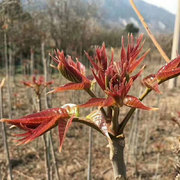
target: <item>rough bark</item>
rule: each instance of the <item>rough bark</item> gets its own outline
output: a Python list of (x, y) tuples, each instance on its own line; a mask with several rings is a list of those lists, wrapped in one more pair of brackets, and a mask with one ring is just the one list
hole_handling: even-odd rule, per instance
[(124, 160), (124, 154), (125, 140), (122, 136), (121, 138), (116, 138), (112, 139), (112, 142), (109, 142), (110, 148), (110, 161), (111, 159), (114, 175), (114, 179), (117, 180), (126, 180), (126, 168)]

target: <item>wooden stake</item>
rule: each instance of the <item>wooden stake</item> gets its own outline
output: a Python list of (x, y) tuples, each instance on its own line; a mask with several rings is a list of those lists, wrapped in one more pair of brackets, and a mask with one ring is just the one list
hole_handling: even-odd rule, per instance
[(162, 56), (166, 62), (169, 62), (170, 60), (160, 45), (155, 38), (148, 26), (143, 17), (137, 8), (133, 0), (130, 0), (130, 2), (133, 8), (140, 20), (147, 32), (149, 36), (153, 42), (155, 46), (158, 50), (159, 52)]
[[(178, 53), (180, 53), (178, 50), (180, 50), (180, 0), (178, 0), (178, 4), (177, 7), (178, 5), (177, 11), (175, 25), (174, 29), (173, 42), (172, 50), (171, 55), (171, 59), (172, 59), (176, 58)], [(170, 79), (168, 84), (168, 88), (171, 89), (172, 89), (172, 88), (177, 86), (177, 78), (172, 78), (174, 79)]]

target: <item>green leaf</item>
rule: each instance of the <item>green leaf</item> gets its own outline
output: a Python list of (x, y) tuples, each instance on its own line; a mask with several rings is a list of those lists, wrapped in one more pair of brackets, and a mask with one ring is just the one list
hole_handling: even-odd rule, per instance
[(106, 137), (110, 139), (108, 132), (108, 130), (106, 122), (104, 117), (100, 110), (96, 110), (92, 112), (87, 116), (86, 117), (86, 118), (92, 120), (99, 128)]

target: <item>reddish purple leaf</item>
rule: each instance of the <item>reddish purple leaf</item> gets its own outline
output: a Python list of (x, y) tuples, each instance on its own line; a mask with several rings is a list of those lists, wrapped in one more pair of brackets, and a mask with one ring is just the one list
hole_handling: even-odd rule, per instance
[(83, 108), (90, 107), (98, 107), (111, 106), (115, 104), (115, 100), (111, 97), (109, 96), (107, 99), (103, 98), (92, 98), (86, 103), (78, 106)]
[(129, 96), (129, 95), (125, 97), (123, 103), (127, 106), (141, 109), (146, 110), (156, 110), (156, 108), (151, 108), (146, 106), (137, 98), (133, 96)]
[(99, 69), (98, 65), (94, 62), (94, 61), (89, 55), (86, 51), (85, 53), (88, 59), (92, 65), (95, 69), (97, 72)]
[(95, 73), (93, 69), (92, 68), (92, 72), (94, 76), (94, 77), (99, 85), (103, 90), (105, 90), (105, 86), (104, 81), (103, 82), (101, 78), (100, 80), (100, 76), (98, 77)]
[(115, 104), (116, 103), (113, 97), (109, 96), (108, 96), (107, 100), (106, 98), (103, 104), (103, 106), (107, 107), (105, 106), (111, 106)]
[(141, 69), (136, 75), (132, 76), (133, 83), (140, 75), (141, 75), (145, 67), (144, 65)]
[(160, 94), (162, 92), (159, 90), (158, 81), (155, 74), (152, 74), (143, 79), (143, 84), (147, 87), (155, 91)]
[(40, 136), (52, 128), (57, 125), (58, 121), (60, 120), (60, 116), (56, 116), (54, 117), (49, 121), (47, 120), (42, 123), (36, 128), (30, 131), (31, 134), (29, 134), (25, 137), (22, 139), (19, 140), (22, 141), (18, 144), (26, 144), (32, 141), (36, 138)]
[(107, 68), (107, 57), (106, 52), (105, 43), (103, 43), (101, 48), (97, 48), (96, 51), (97, 59), (98, 57), (99, 64), (103, 71), (105, 71)]
[(174, 77), (178, 75), (180, 75), (180, 68), (176, 68), (178, 69), (174, 69), (170, 71), (164, 71), (160, 72), (157, 74), (157, 78), (160, 80), (164, 80)]
[(53, 108), (51, 109), (45, 110), (40, 112), (25, 116), (19, 119), (15, 119), (9, 120), (11, 119), (6, 119), (0, 120), (14, 125), (15, 125), (27, 132), (26, 133), (15, 135), (24, 138), (17, 140), (21, 143), (18, 144), (25, 144), (33, 140), (52, 128), (57, 125), (59, 121), (70, 118), (69, 114), (68, 114), (66, 109), (60, 108)]
[(77, 83), (82, 83), (83, 80), (86, 79), (86, 81), (90, 81), (85, 77), (85, 66), (82, 64), (77, 60), (77, 63), (74, 62), (70, 56), (65, 57), (63, 50), (61, 53), (58, 49), (56, 52), (55, 50), (55, 58), (54, 56), (53, 60), (58, 63), (58, 69), (59, 69), (61, 73), (64, 77), (72, 82)]
[(66, 134), (72, 123), (73, 117), (72, 117), (68, 120), (64, 120), (64, 119), (60, 121), (59, 122), (58, 126), (59, 136), (60, 143), (59, 152), (61, 152), (63, 143), (66, 136)]
[(140, 64), (145, 58), (149, 52), (151, 50), (149, 50), (145, 52), (144, 55), (137, 60), (136, 60), (130, 65), (129, 69), (129, 73), (132, 73)]
[(180, 112), (178, 112), (179, 118), (180, 116)]
[(105, 99), (106, 100), (105, 98), (92, 98), (86, 103), (78, 106), (81, 107), (85, 108), (88, 107), (95, 107), (100, 106), (101, 108), (104, 104)]
[(158, 73), (165, 71), (169, 71), (177, 68), (180, 67), (180, 56), (178, 56), (178, 57), (172, 60), (161, 68), (159, 69)]
[(17, 119), (4, 119), (2, 120), (10, 124), (19, 126), (20, 128), (21, 124), (23, 125), (30, 126), (37, 125), (47, 120), (49, 120), (53, 118), (55, 116), (59, 116), (59, 114), (61, 118), (68, 117), (68, 115), (67, 111), (62, 108), (51, 108), (53, 109), (44, 110), (40, 112), (25, 116), (21, 118)]
[(167, 64), (161, 68), (160, 69), (156, 75), (159, 81), (160, 80), (166, 80), (174, 77), (180, 75), (180, 56), (178, 56), (178, 57), (171, 61)]
[(123, 67), (123, 65), (127, 60), (126, 52), (124, 46), (124, 39), (122, 36), (121, 42), (122, 40), (121, 45), (122, 43), (121, 54), (121, 70)]
[(62, 91), (73, 90), (78, 90), (89, 89), (91, 86), (90, 81), (86, 82), (88, 81), (84, 81), (81, 83), (69, 83), (63, 86), (55, 88), (55, 89), (49, 92), (49, 93), (64, 92)]

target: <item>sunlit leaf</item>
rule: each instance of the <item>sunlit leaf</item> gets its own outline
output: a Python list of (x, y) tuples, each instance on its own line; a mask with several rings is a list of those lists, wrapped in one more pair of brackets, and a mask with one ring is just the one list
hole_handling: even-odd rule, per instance
[(84, 78), (86, 81), (90, 81), (85, 77), (85, 66), (77, 60), (77, 63), (76, 63), (72, 60), (71, 56), (69, 56), (65, 57), (63, 50), (61, 53), (58, 49), (56, 52), (55, 50), (55, 57), (52, 57), (55, 62), (58, 63), (58, 68), (62, 75), (67, 79), (72, 82), (77, 83), (82, 83)]
[(141, 75), (145, 67), (144, 65), (137, 74), (131, 77), (133, 81), (133, 82)]
[(151, 108), (146, 106), (137, 98), (133, 96), (129, 96), (129, 95), (125, 97), (123, 103), (127, 106), (141, 109), (146, 110), (156, 110), (156, 108)]
[(49, 120), (53, 118), (53, 117), (58, 115), (59, 116), (62, 118), (68, 117), (69, 116), (66, 110), (65, 110), (61, 108), (51, 108), (53, 109), (44, 110), (40, 112), (28, 115), (18, 119), (2, 119), (2, 121), (4, 121), (10, 124), (21, 126), (21, 124), (28, 126), (38, 125), (39, 124), (47, 120)]
[(103, 43), (101, 48), (97, 48), (96, 50), (96, 54), (99, 61), (100, 66), (104, 72), (107, 68), (107, 57), (106, 52), (105, 43)]
[(164, 71), (160, 72), (157, 74), (157, 78), (160, 80), (164, 80), (172, 78), (176, 76), (180, 75), (180, 68), (175, 69), (170, 71)]
[(91, 98), (89, 101), (84, 104), (78, 106), (81, 107), (85, 108), (88, 107), (94, 107), (101, 106), (101, 108), (104, 104), (105, 99), (106, 100), (105, 98)]
[(180, 56), (178, 56), (178, 57), (172, 60), (161, 68), (159, 69), (158, 73), (165, 71), (168, 71), (173, 70), (180, 67)]
[(107, 106), (111, 106), (115, 104), (115, 101), (110, 95), (107, 99), (103, 98), (92, 98), (86, 103), (78, 106), (81, 107), (85, 108), (88, 107), (98, 107), (96, 106), (102, 107)]
[(69, 90), (78, 90), (89, 89), (91, 86), (90, 82), (83, 82), (81, 83), (70, 83), (63, 85), (65, 86), (58, 87), (53, 90), (47, 93), (54, 93), (61, 92)]
[(86, 55), (91, 64), (92, 64), (93, 68), (95, 68), (96, 71), (98, 71), (99, 67), (98, 66), (94, 61), (89, 55), (86, 51), (85, 53)]
[(64, 120), (64, 119), (60, 121), (59, 120), (58, 127), (59, 135), (60, 145), (59, 150), (61, 153), (63, 143), (66, 136), (66, 134), (72, 123), (73, 117), (71, 117), (68, 121)]
[(136, 45), (134, 43), (134, 38), (132, 34), (130, 35), (132, 36), (128, 36), (128, 41), (127, 54), (127, 58), (130, 64), (132, 64), (136, 59), (141, 51), (142, 50), (143, 44), (141, 44), (143, 38), (143, 34), (142, 34), (138, 37)]
[(18, 144), (26, 144), (32, 141), (36, 138), (40, 136), (52, 128), (57, 125), (57, 124), (60, 119), (60, 117), (58, 116), (53, 117), (50, 121), (47, 120), (43, 122), (38, 126), (34, 129), (31, 129), (30, 134), (29, 134), (25, 137), (21, 139), (20, 138), (20, 143)]
[(100, 79), (100, 72), (98, 77), (97, 75), (96, 75), (93, 69), (92, 70), (93, 75), (100, 87), (104, 90), (105, 90), (105, 82), (101, 80), (103, 79)]
[(136, 60), (131, 64), (129, 69), (129, 73), (132, 73), (140, 64), (145, 58), (149, 52), (151, 50), (149, 50), (145, 52), (144, 55), (137, 60)]
[(152, 74), (143, 79), (143, 84), (147, 87), (157, 92), (157, 93), (161, 93), (160, 89), (159, 91), (158, 81), (156, 77), (156, 75)]
[(30, 87), (34, 87), (32, 83), (31, 82), (27, 82), (23, 81), (22, 83), (26, 86)]
[(127, 60), (126, 52), (124, 46), (124, 39), (122, 36), (121, 42), (122, 40), (121, 45), (122, 43), (121, 54), (121, 70), (123, 67), (122, 68), (123, 65)]
[(76, 59), (77, 63), (76, 64), (78, 70), (85, 76), (85, 72), (86, 70), (84, 65), (80, 62), (78, 61), (80, 60)]
[(27, 132), (26, 133), (15, 135), (24, 138), (17, 140), (21, 143), (18, 144), (25, 144), (33, 140), (44, 133), (52, 128), (57, 125), (59, 121), (70, 118), (70, 116), (68, 113), (66, 109), (60, 108), (54, 108), (46, 110), (40, 112), (25, 116), (21, 118), (17, 119), (3, 119), (0, 121), (6, 122), (10, 124), (15, 125), (20, 128)]
[(113, 106), (116, 102), (113, 97), (109, 96), (108, 96), (107, 100), (106, 98), (103, 104), (103, 106), (107, 107), (108, 106)]
[(177, 76), (180, 75), (180, 56), (178, 56), (178, 57), (173, 60), (172, 60), (167, 64), (161, 68), (159, 70), (157, 74), (156, 75), (158, 79), (159, 80), (163, 81)]
[(66, 109), (69, 115), (73, 115), (77, 117), (79, 117), (79, 107), (75, 104), (68, 103), (70, 104), (66, 104), (60, 107), (62, 107), (62, 108)]
[(105, 119), (103, 115), (100, 110), (96, 110), (92, 112), (85, 118), (92, 120), (97, 126), (98, 126), (105, 136), (109, 138), (110, 139), (108, 132), (107, 123), (106, 125)]

